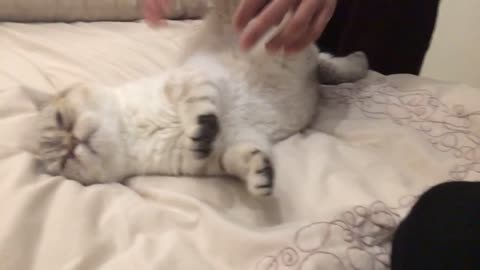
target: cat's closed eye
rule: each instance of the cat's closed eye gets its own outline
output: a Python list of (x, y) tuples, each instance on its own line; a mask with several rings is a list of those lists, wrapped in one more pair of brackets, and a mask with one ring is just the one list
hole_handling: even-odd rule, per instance
[(71, 132), (73, 128), (73, 124), (65, 114), (60, 111), (56, 111), (55, 115), (55, 119), (57, 127), (60, 129)]

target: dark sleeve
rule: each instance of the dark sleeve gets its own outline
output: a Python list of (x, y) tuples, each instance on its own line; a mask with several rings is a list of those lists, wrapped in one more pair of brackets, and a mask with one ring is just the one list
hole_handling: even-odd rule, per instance
[(391, 270), (441, 270), (480, 269), (480, 250), (479, 246), (480, 240), (480, 182), (449, 182), (434, 187), (421, 196), (410, 212), (398, 228), (395, 234), (392, 247)]
[(339, 0), (336, 11), (326, 30), (317, 43), (321, 48), (338, 55), (344, 55), (359, 50), (366, 52), (371, 64), (371, 69), (384, 74), (409, 73), (418, 75), (421, 69), (425, 55), (428, 49), (437, 18), (439, 0)]

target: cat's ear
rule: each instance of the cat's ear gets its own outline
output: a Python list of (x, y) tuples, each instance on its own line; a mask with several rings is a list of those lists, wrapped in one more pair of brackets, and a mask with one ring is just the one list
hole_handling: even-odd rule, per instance
[(29, 99), (38, 111), (42, 110), (45, 107), (53, 100), (54, 96), (54, 95), (47, 93), (44, 92), (40, 90), (32, 88), (28, 86), (22, 86), (21, 89), (23, 92)]

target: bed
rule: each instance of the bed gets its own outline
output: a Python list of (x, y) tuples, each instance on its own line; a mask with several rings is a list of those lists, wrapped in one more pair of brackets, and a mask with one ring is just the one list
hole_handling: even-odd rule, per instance
[(355, 83), (325, 87), (317, 118), (309, 129), (275, 145), (274, 162), (277, 170), (276, 189), (272, 198), (254, 198), (248, 195), (241, 184), (232, 179), (169, 177), (139, 177), (131, 179), (125, 184), (83, 186), (67, 179), (45, 175), (28, 149), (34, 138), (31, 129), (37, 111), (19, 89), (25, 85), (53, 93), (78, 82), (96, 82), (113, 85), (162, 72), (174, 59), (188, 33), (198, 28), (198, 21), (171, 21), (168, 27), (152, 30), (140, 21), (127, 22), (53, 23), (32, 24), (22, 23), (0, 23), (0, 270), (170, 269), (261, 270), (306, 269), (371, 270), (388, 269), (390, 244), (395, 229), (422, 191), (443, 181), (480, 180), (480, 90), (462, 84), (444, 82), (408, 75), (384, 76), (372, 71), (366, 79)]

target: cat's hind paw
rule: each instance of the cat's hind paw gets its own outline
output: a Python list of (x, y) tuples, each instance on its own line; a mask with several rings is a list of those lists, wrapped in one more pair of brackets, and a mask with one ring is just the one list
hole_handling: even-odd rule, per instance
[(263, 152), (257, 151), (252, 154), (249, 164), (249, 170), (246, 181), (248, 190), (252, 195), (259, 196), (268, 196), (272, 194), (274, 186), (274, 170), (271, 162), (269, 158)]
[(245, 182), (248, 192), (255, 196), (268, 196), (273, 193), (274, 183), (274, 169), (269, 155), (265, 152), (259, 149), (256, 144), (247, 142), (245, 143), (237, 143), (229, 147), (223, 156), (222, 164), (226, 172), (231, 175), (235, 176)]

